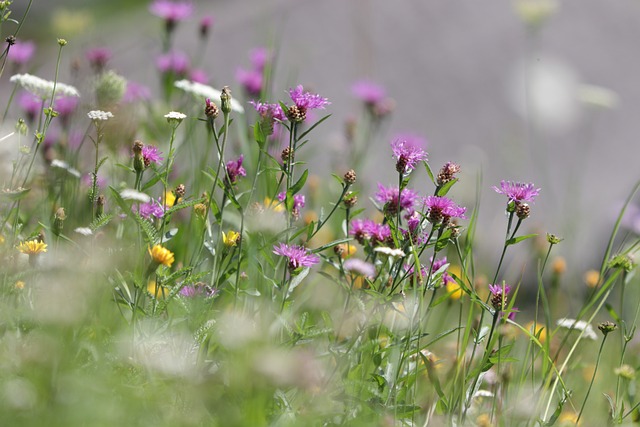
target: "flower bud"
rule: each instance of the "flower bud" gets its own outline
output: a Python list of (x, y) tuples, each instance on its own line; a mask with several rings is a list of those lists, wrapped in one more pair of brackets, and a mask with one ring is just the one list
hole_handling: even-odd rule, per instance
[(228, 114), (230, 113), (232, 108), (231, 105), (231, 92), (228, 86), (223, 86), (222, 91), (220, 98), (221, 102), (221, 109), (224, 114)]
[(66, 218), (66, 214), (64, 208), (60, 207), (55, 213), (52, 231), (54, 235), (58, 236), (61, 234), (63, 227), (64, 222)]
[(99, 195), (96, 201), (96, 215), (95, 213), (96, 218), (97, 218), (101, 217), (104, 213), (104, 208), (106, 201), (106, 199), (104, 195)]
[(133, 144), (132, 149), (134, 156), (134, 169), (137, 173), (144, 171), (145, 167), (144, 159), (142, 153), (144, 145), (141, 141), (137, 140)]
[(353, 169), (351, 169), (345, 173), (343, 178), (345, 182), (347, 185), (351, 185), (355, 183), (357, 175)]

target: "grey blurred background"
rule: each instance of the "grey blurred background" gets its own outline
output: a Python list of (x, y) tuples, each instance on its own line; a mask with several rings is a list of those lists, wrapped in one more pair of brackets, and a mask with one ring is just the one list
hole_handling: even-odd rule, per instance
[[(490, 189), (502, 179), (533, 182), (542, 189), (523, 231), (553, 232), (566, 238), (557, 251), (567, 259), (573, 285), (580, 286), (582, 271), (598, 266), (618, 209), (640, 175), (637, 168), (640, 151), (637, 142), (640, 105), (638, 42), (640, 38), (640, 2), (636, 0), (599, 1), (595, 0), (538, 1), (408, 0), (213, 0), (196, 2), (198, 14), (178, 26), (176, 47), (200, 58), (214, 86), (230, 85), (239, 94), (234, 76), (237, 66), (249, 66), (248, 51), (257, 46), (275, 46), (278, 52), (273, 91), (285, 101), (287, 88), (300, 83), (329, 98), (332, 117), (319, 128), (313, 140), (311, 172), (328, 181), (333, 166), (340, 173), (339, 161), (345, 120), (357, 115), (360, 105), (349, 89), (355, 80), (366, 77), (383, 85), (398, 104), (383, 133), (371, 141), (371, 158), (359, 174), (373, 190), (376, 180), (387, 185), (397, 182), (389, 144), (397, 132), (411, 132), (427, 138), (431, 167), (436, 170), (448, 159), (462, 165), (461, 182), (451, 194), (462, 204), (472, 208), (479, 178), (481, 202), (478, 233), (481, 262), (497, 263), (505, 227), (504, 207), (506, 199)], [(160, 51), (161, 20), (148, 14), (148, 1), (35, 0), (27, 29), (36, 32), (23, 35), (54, 46), (56, 36), (70, 40), (68, 61), (91, 46), (109, 46), (115, 53), (109, 65), (127, 78), (147, 83), (156, 91), (154, 58)], [(203, 55), (198, 55), (197, 34), (198, 19), (206, 14), (214, 17), (211, 37)], [(517, 281), (525, 264), (528, 272), (535, 271), (535, 261), (515, 250), (506, 279)], [(43, 77), (51, 77), (55, 58), (46, 55), (36, 58)], [(426, 195), (433, 191), (423, 170), (412, 187)], [(549, 15), (534, 24), (531, 12), (548, 8)], [(17, 0), (14, 5), (17, 10), (28, 2)], [(40, 48), (40, 52), (55, 52), (55, 48)], [(522, 16), (523, 5), (532, 8)]]

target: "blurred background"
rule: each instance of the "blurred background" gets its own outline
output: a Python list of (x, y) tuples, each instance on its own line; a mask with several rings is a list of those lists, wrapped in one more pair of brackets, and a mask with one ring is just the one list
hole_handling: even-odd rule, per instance
[[(594, 0), (543, 0), (482, 2), (467, 0), (405, 0), (399, 3), (380, 0), (205, 0), (195, 2), (197, 13), (177, 26), (174, 46), (187, 53), (206, 73), (212, 87), (230, 86), (236, 96), (242, 93), (236, 78), (237, 68), (249, 66), (249, 50), (262, 45), (276, 52), (272, 101), (288, 99), (285, 90), (299, 83), (329, 99), (332, 117), (318, 128), (305, 156), (315, 159), (310, 170), (328, 184), (331, 172), (342, 173), (350, 166), (342, 164), (346, 123), (359, 115), (362, 103), (352, 94), (352, 84), (363, 77), (382, 85), (396, 106), (370, 142), (369, 158), (357, 172), (369, 195), (377, 182), (391, 186), (397, 179), (389, 145), (395, 134), (408, 132), (426, 138), (431, 167), (436, 171), (448, 160), (462, 165), (461, 182), (451, 194), (470, 210), (480, 196), (478, 239), (483, 263), (497, 264), (505, 230), (504, 199), (490, 188), (502, 179), (536, 183), (542, 189), (522, 232), (556, 233), (566, 239), (558, 248), (573, 274), (569, 282), (582, 289), (582, 273), (598, 267), (617, 213), (639, 176), (637, 163), (639, 157), (637, 112), (640, 108), (640, 59), (636, 56), (640, 30), (640, 1), (620, 0), (613, 3)], [(161, 52), (162, 20), (149, 14), (147, 0), (49, 0), (45, 3), (35, 0), (21, 38), (36, 41), (37, 49), (31, 72), (45, 78), (53, 78), (57, 37), (70, 41), (64, 55), (62, 81), (70, 75), (72, 63), (91, 47), (106, 46), (114, 52), (108, 65), (127, 78), (145, 84), (158, 93), (155, 59)], [(535, 274), (535, 260), (521, 258), (515, 250), (506, 279), (517, 281), (522, 274)], [(204, 46), (198, 43), (198, 23), (203, 16), (213, 17), (210, 37)], [(433, 188), (423, 170), (413, 181), (413, 187), (426, 196)], [(27, 0), (15, 0), (13, 7), (18, 18), (26, 6)], [(6, 94), (9, 74), (0, 81)]]

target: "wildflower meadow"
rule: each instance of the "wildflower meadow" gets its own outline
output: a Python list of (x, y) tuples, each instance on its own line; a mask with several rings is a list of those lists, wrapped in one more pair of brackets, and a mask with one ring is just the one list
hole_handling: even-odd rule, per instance
[[(155, 63), (144, 62), (146, 81), (133, 81), (110, 65), (119, 52), (105, 44), (92, 46), (74, 63), (67, 53), (78, 38), (60, 38), (37, 44), (23, 37), (31, 8), (44, 7), (43, 2), (24, 0), (23, 14), (14, 13), (15, 0), (0, 0), (0, 112), (0, 426), (580, 426), (635, 425), (640, 419), (636, 372), (640, 363), (636, 330), (640, 306), (635, 257), (639, 237), (626, 229), (638, 183), (608, 225), (610, 239), (594, 241), (589, 249), (601, 262), (586, 273), (568, 305), (566, 261), (555, 252), (564, 244), (560, 222), (531, 226), (548, 189), (540, 184), (543, 174), (484, 182), (454, 158), (441, 165), (429, 161), (432, 150), (448, 156), (447, 149), (410, 132), (387, 137), (386, 127), (397, 103), (379, 82), (364, 78), (348, 83), (359, 108), (346, 125), (332, 114), (333, 101), (299, 75), (276, 74), (278, 45), (266, 43), (251, 50), (231, 81), (215, 85), (174, 37), (178, 28), (192, 27), (192, 45), (207, 44), (218, 18), (212, 5), (210, 15), (197, 15), (194, 3), (181, 0), (150, 0), (145, 19), (157, 24)], [(338, 163), (311, 174), (322, 139), (321, 129), (341, 131), (347, 139)], [(502, 231), (490, 237), (500, 250), (489, 254), (478, 232), (480, 212), (500, 219)], [(521, 0), (523, 20), (536, 27), (552, 10), (549, 1)], [(375, 149), (382, 160), (374, 167), (388, 171), (393, 181), (379, 181), (367, 162)], [(475, 198), (459, 197), (459, 181), (478, 182)], [(35, 52), (48, 52), (49, 61), (34, 62)], [(492, 194), (480, 200), (481, 187)], [(288, 90), (273, 90), (276, 81)]]

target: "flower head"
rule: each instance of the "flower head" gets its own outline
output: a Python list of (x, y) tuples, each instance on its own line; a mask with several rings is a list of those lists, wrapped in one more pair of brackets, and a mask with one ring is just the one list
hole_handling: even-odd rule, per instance
[(261, 117), (265, 118), (268, 117), (282, 121), (286, 120), (286, 117), (283, 111), (281, 106), (278, 104), (272, 104), (264, 103), (260, 102), (250, 101), (250, 104), (253, 105), (255, 109)]
[(352, 258), (345, 261), (343, 266), (346, 271), (367, 277), (372, 278), (376, 276), (376, 270), (374, 265), (368, 262), (356, 258)]
[(167, 120), (168, 123), (172, 125), (177, 127), (187, 116), (184, 114), (179, 112), (173, 111), (172, 111), (164, 115), (164, 116)]
[(179, 76), (183, 76), (186, 75), (190, 66), (190, 61), (187, 55), (181, 52), (176, 51), (172, 51), (161, 55), (156, 58), (156, 65), (159, 71), (163, 73), (172, 73)]
[(99, 71), (103, 70), (107, 63), (113, 55), (111, 50), (106, 47), (96, 47), (90, 49), (86, 51), (85, 56), (91, 65), (94, 70)]
[(142, 155), (145, 167), (148, 167), (151, 163), (160, 164), (164, 159), (156, 146), (145, 145), (142, 149)]
[[(300, 194), (297, 194), (293, 196), (294, 202), (293, 209), (296, 210), (302, 209), (305, 205), (306, 203), (306, 199), (304, 195)], [(282, 192), (278, 194), (278, 200), (281, 202), (285, 202), (286, 198), (286, 192)]]
[(322, 97), (319, 95), (304, 91), (303, 86), (299, 85), (295, 88), (289, 90), (289, 94), (294, 104), (288, 108), (287, 117), (290, 121), (296, 123), (303, 122), (306, 118), (307, 111), (311, 109), (323, 109), (331, 103), (327, 99)]
[(378, 190), (375, 195), (375, 200), (382, 204), (385, 212), (390, 215), (395, 215), (399, 207), (400, 211), (406, 210), (409, 214), (413, 213), (414, 206), (418, 198), (418, 194), (413, 190), (405, 188), (399, 196), (399, 189), (396, 187), (386, 187), (378, 183)]
[(233, 247), (237, 246), (238, 242), (239, 242), (241, 237), (239, 233), (235, 231), (231, 230), (227, 233), (223, 232), (222, 231), (223, 243), (226, 247)]
[(228, 182), (231, 184), (235, 184), (239, 176), (243, 176), (242, 177), (246, 176), (246, 171), (242, 165), (243, 159), (243, 155), (240, 155), (238, 159), (227, 162), (226, 166), (227, 176)]
[(16, 40), (16, 42), (11, 46), (7, 55), (7, 59), (12, 62), (19, 65), (23, 65), (27, 63), (33, 56), (36, 47), (34, 42), (30, 41), (24, 41)]
[(250, 59), (251, 63), (255, 70), (263, 71), (267, 63), (270, 59), (270, 53), (266, 48), (262, 47), (258, 47), (251, 50), (249, 54)]
[(55, 85), (55, 96), (71, 96), (80, 97), (79, 93), (75, 87), (59, 82), (48, 81), (33, 75), (27, 74), (17, 74), (10, 77), (10, 82), (18, 84), (24, 89), (41, 99), (47, 99), (52, 95)]
[(190, 17), (193, 12), (193, 6), (191, 2), (181, 1), (160, 0), (156, 0), (148, 7), (151, 13), (171, 23), (175, 23)]
[(277, 255), (288, 258), (288, 269), (293, 272), (300, 268), (313, 266), (319, 262), (319, 258), (317, 255), (310, 253), (305, 247), (294, 245), (290, 246), (282, 242), (279, 246), (274, 246), (273, 252)]
[(491, 295), (491, 302), (493, 306), (496, 310), (504, 311), (506, 307), (507, 303), (507, 294), (510, 292), (511, 288), (509, 285), (503, 284), (490, 284), (489, 288)]
[(147, 87), (138, 83), (127, 81), (125, 92), (122, 99), (122, 103), (132, 103), (138, 101), (145, 101), (151, 99), (151, 90)]
[[(179, 80), (174, 83), (175, 87), (191, 94), (200, 101), (204, 98), (219, 100), (222, 93), (221, 91), (205, 84), (187, 80)], [(244, 109), (238, 101), (232, 98), (231, 101), (231, 109), (240, 113), (244, 113)]]
[(374, 246), (386, 242), (391, 236), (391, 230), (389, 224), (379, 224), (370, 219), (356, 219), (351, 222), (349, 234), (353, 235), (359, 243), (363, 244), (368, 241)]
[(43, 252), (47, 252), (47, 244), (37, 239), (23, 242), (18, 246), (18, 249), (21, 253), (29, 255), (35, 255), (39, 254)]
[(427, 219), (434, 224), (440, 223), (442, 221), (448, 223), (451, 218), (458, 218), (465, 219), (464, 213), (466, 212), (466, 208), (459, 206), (449, 198), (442, 196), (429, 196), (425, 198), (425, 205), (428, 210)]
[(156, 244), (148, 249), (150, 255), (155, 263), (164, 265), (168, 267), (172, 267), (171, 266), (175, 260), (174, 255), (172, 252), (160, 245)]
[[(153, 198), (151, 201), (145, 203), (141, 203), (138, 212), (141, 217), (148, 220), (151, 216), (158, 218), (162, 218), (164, 215), (164, 209), (162, 205), (159, 200), (154, 202)], [(136, 209), (134, 205), (134, 212)]]
[(351, 88), (352, 94), (362, 101), (366, 103), (371, 105), (376, 104), (380, 102), (385, 98), (386, 94), (386, 90), (380, 85), (372, 81), (365, 79), (356, 81)]
[(255, 97), (259, 96), (262, 89), (263, 83), (263, 76), (261, 71), (257, 70), (246, 70), (242, 68), (238, 68), (235, 75), (236, 79), (244, 88), (247, 94)]
[(408, 174), (415, 169), (416, 166), (419, 162), (427, 160), (427, 153), (410, 139), (400, 138), (396, 138), (391, 144), (394, 158), (397, 160), (396, 169), (400, 174)]
[(103, 121), (107, 121), (109, 118), (113, 118), (114, 117), (112, 113), (108, 111), (97, 110), (93, 110), (89, 112), (88, 111), (87, 115), (89, 118), (95, 122)]
[(509, 199), (509, 202), (521, 203), (522, 202), (533, 202), (535, 198), (540, 192), (540, 188), (535, 188), (533, 183), (529, 183), (527, 184), (518, 182), (506, 181), (502, 180), (498, 189), (496, 186), (491, 187), (498, 193), (506, 195)]

